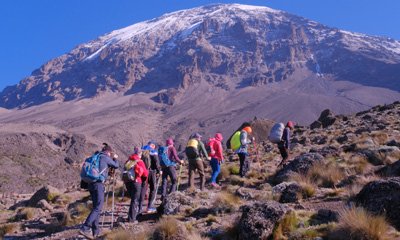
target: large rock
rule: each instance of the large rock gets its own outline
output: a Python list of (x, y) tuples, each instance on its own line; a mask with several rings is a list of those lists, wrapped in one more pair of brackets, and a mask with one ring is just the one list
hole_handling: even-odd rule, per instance
[(382, 168), (375, 172), (378, 174), (382, 176), (391, 177), (400, 176), (400, 159), (392, 164), (390, 164)]
[(323, 159), (324, 159), (322, 155), (317, 153), (306, 153), (297, 157), (292, 161), (276, 173), (273, 180), (276, 183), (280, 183), (288, 180), (293, 173), (297, 173), (304, 174), (317, 162), (323, 161)]
[(322, 125), (323, 128), (325, 128), (332, 125), (336, 122), (337, 118), (335, 117), (333, 112), (331, 110), (327, 109), (323, 111), (322, 111), (318, 120)]
[(61, 195), (61, 191), (56, 188), (49, 185), (47, 185), (38, 190), (29, 200), (28, 202), (28, 206), (35, 207), (41, 207), (37, 204), (42, 200), (51, 201), (55, 199), (55, 197)]
[(367, 184), (360, 192), (355, 198), (356, 204), (361, 206), (371, 212), (375, 214), (380, 214), (385, 215), (390, 223), (398, 230), (400, 230), (400, 177), (389, 178), (389, 179), (374, 181)]
[(239, 222), (239, 239), (251, 240), (264, 239), (268, 239), (272, 234), (275, 227), (276, 223), (280, 221), (284, 215), (288, 210), (285, 206), (279, 203), (273, 201), (269, 201), (264, 203), (256, 203), (252, 205), (242, 207), (242, 215)]
[(393, 163), (400, 158), (400, 150), (398, 147), (394, 146), (383, 146), (379, 147), (367, 149), (362, 150), (361, 153), (362, 153), (367, 157), (369, 162), (374, 165), (380, 165), (391, 164)]
[(302, 197), (302, 187), (296, 183), (295, 183), (288, 185), (282, 192), (279, 201), (281, 203), (294, 203), (299, 201)]
[(175, 192), (166, 196), (166, 197), (163, 201), (163, 202), (158, 209), (158, 212), (164, 215), (174, 215), (179, 213), (181, 209), (181, 206), (185, 206), (184, 205), (188, 206), (192, 204), (192, 199), (181, 192)]

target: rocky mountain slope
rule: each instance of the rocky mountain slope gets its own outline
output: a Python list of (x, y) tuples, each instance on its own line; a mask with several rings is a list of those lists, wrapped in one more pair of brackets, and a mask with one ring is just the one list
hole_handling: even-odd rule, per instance
[[(123, 223), (119, 217), (125, 218), (129, 200), (122, 197), (122, 183), (117, 184), (117, 204), (115, 229), (109, 230), (110, 225), (111, 201), (108, 205), (103, 239), (158, 239), (165, 239), (166, 234), (172, 239), (372, 239), (400, 239), (399, 212), (398, 206), (400, 183), (399, 177), (400, 171), (400, 123), (398, 117), (400, 113), (400, 102), (387, 105), (381, 105), (354, 115), (336, 115), (328, 110), (322, 112), (320, 118), (310, 127), (297, 126), (293, 133), (290, 163), (280, 168), (276, 168), (281, 159), (275, 146), (267, 141), (251, 146), (250, 155), (253, 164), (250, 171), (244, 179), (238, 176), (238, 158), (227, 151), (227, 159), (223, 165), (220, 181), (223, 190), (209, 189), (204, 192), (186, 188), (187, 167), (184, 166), (180, 191), (169, 196), (159, 208), (158, 213), (140, 216), (138, 224)], [(45, 187), (33, 195), (3, 195), (1, 199), (2, 209), (0, 230), (7, 237), (46, 239), (83, 239), (77, 235), (77, 229), (88, 213), (90, 206), (86, 193), (71, 188), (67, 190)], [(256, 135), (264, 135), (271, 123), (267, 121), (257, 120), (253, 125)], [(209, 166), (206, 175), (211, 175)]]

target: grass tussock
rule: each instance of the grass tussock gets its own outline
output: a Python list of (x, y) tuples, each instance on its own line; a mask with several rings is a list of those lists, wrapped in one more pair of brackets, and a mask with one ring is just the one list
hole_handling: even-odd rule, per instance
[(5, 235), (13, 233), (17, 231), (18, 231), (19, 227), (20, 226), (14, 223), (9, 223), (7, 224), (1, 225), (0, 228), (0, 239), (2, 239)]
[(166, 239), (164, 240), (170, 239), (174, 239), (179, 233), (180, 235), (180, 229), (178, 220), (170, 216), (169, 217), (165, 217), (161, 218), (157, 225), (155, 227), (152, 238), (155, 239)]
[(230, 165), (228, 168), (231, 175), (239, 175), (240, 171), (240, 167), (239, 166), (235, 164), (236, 165)]
[(372, 138), (372, 139), (376, 145), (385, 145), (387, 142), (389, 138), (388, 134), (380, 131), (376, 132), (373, 132), (368, 135)]
[(293, 232), (297, 229), (298, 223), (299, 222), (296, 213), (297, 212), (291, 211), (285, 215), (274, 230), (273, 234), (273, 238), (274, 240), (287, 239), (291, 234)]
[(296, 173), (291, 176), (290, 181), (294, 181), (298, 183), (301, 187), (302, 188), (302, 192), (303, 198), (309, 198), (315, 195), (316, 191), (316, 185), (308, 175), (298, 174)]
[(352, 208), (343, 210), (339, 213), (339, 223), (328, 235), (328, 239), (333, 240), (351, 239), (374, 240), (386, 240), (393, 239), (389, 231), (390, 227), (383, 216), (376, 216), (372, 215), (362, 208), (356, 208)]
[(225, 212), (234, 212), (241, 204), (241, 199), (233, 194), (228, 192), (222, 191), (221, 192), (220, 191), (216, 197), (215, 197), (213, 206), (216, 206), (217, 210)]
[(90, 213), (91, 210), (89, 208), (85, 203), (80, 203), (76, 205), (65, 214), (64, 219), (62, 225), (65, 226), (73, 226), (82, 223), (87, 217)]
[(307, 172), (307, 176), (315, 183), (319, 186), (324, 187), (333, 187), (346, 177), (345, 171), (341, 168), (334, 162), (322, 163), (324, 162), (319, 162), (315, 164), (314, 164), (311, 169)]
[(121, 228), (117, 228), (106, 234), (105, 239), (110, 240), (145, 240), (149, 239), (149, 234), (146, 232), (141, 232), (133, 234), (133, 233), (127, 230), (125, 230)]
[(17, 210), (17, 214), (13, 217), (9, 220), (13, 222), (24, 220), (32, 220), (36, 217), (38, 209), (29, 207), (25, 207), (27, 208), (21, 208)]

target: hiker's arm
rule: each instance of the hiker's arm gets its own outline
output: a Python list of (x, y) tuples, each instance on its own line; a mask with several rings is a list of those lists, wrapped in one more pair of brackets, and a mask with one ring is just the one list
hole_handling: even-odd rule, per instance
[(290, 147), (290, 131), (286, 129), (285, 134), (285, 146), (288, 150)]
[(248, 144), (252, 142), (249, 140), (248, 139), (247, 135), (248, 136), (247, 132), (243, 131), (240, 135), (240, 141), (242, 146), (246, 146)]
[(218, 147), (218, 151), (215, 152), (218, 152), (218, 156), (217, 156), (222, 162), (224, 159), (223, 152), (222, 143), (220, 142), (218, 142), (217, 147)]
[(176, 163), (181, 163), (181, 161), (179, 157), (175, 148), (176, 147), (172, 147), (171, 150), (172, 157), (173, 161), (178, 162)]
[(200, 147), (200, 151), (202, 152), (204, 157), (208, 159), (209, 157), (204, 145), (202, 142), (199, 142)]

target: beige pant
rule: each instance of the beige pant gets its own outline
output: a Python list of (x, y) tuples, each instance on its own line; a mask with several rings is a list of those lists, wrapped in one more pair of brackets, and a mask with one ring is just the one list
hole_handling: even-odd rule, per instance
[(189, 182), (188, 184), (190, 188), (194, 188), (194, 179), (195, 175), (194, 173), (197, 169), (200, 176), (200, 190), (204, 190), (205, 183), (204, 166), (203, 160), (200, 158), (196, 158), (198, 159), (189, 159)]

